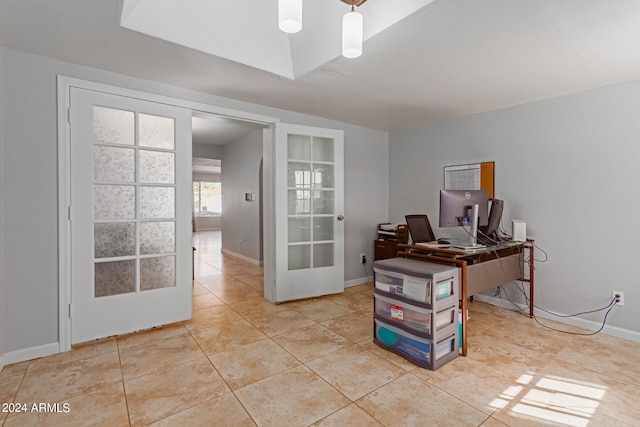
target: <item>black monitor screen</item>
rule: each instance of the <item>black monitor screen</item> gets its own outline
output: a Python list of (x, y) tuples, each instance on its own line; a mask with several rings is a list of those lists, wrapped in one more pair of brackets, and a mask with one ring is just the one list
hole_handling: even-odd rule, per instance
[(451, 227), (464, 225), (468, 225), (468, 219), (471, 215), (472, 206), (476, 203), (479, 207), (478, 216), (478, 226), (486, 226), (488, 221), (488, 206), (489, 198), (487, 190), (440, 190), (440, 208), (439, 227)]
[(497, 199), (493, 199), (491, 203), (491, 208), (489, 212), (488, 223), (487, 227), (482, 227), (478, 230), (486, 236), (497, 241), (498, 237), (498, 233), (497, 232), (500, 226), (500, 224), (504, 207), (504, 201)]

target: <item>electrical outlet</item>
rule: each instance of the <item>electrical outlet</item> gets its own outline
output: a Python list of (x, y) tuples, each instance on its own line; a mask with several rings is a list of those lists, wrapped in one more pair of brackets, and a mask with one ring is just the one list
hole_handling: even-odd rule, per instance
[(616, 296), (618, 296), (617, 298), (616, 305), (623, 306), (624, 306), (624, 292), (615, 290), (613, 290), (612, 293), (612, 298), (616, 298)]
[(363, 264), (367, 263), (366, 262), (366, 254), (362, 253), (360, 255), (360, 262)]

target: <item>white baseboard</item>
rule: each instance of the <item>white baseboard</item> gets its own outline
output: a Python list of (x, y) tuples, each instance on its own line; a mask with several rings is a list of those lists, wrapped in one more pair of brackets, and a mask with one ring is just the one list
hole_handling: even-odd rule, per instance
[(58, 342), (19, 350), (3, 354), (0, 364), (8, 365), (51, 355), (58, 354), (61, 350)]
[(355, 279), (347, 281), (344, 283), (344, 287), (346, 288), (355, 286), (367, 283), (371, 281), (372, 279), (368, 277), (363, 277), (361, 278)]
[(239, 254), (236, 253), (232, 251), (222, 248), (221, 253), (235, 257), (252, 264), (258, 266), (263, 266), (263, 261), (256, 260), (252, 258)]
[[(593, 331), (597, 330), (601, 327), (601, 323), (586, 320), (578, 317), (560, 318), (540, 310), (534, 308), (534, 313), (537, 317), (552, 320), (588, 330)], [(636, 342), (640, 342), (640, 332), (630, 330), (612, 326), (605, 325), (601, 333)], [(507, 300), (480, 294), (474, 296), (474, 300), (481, 302), (485, 302), (499, 307), (516, 311), (514, 304)], [(529, 308), (524, 304), (516, 304), (520, 309), (528, 313)]]
[(0, 354), (0, 372), (1, 372), (5, 365), (4, 360), (4, 354)]

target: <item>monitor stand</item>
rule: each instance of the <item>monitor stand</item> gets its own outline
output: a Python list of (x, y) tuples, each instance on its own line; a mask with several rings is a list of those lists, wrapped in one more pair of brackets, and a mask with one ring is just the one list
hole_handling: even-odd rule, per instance
[(452, 245), (451, 247), (455, 248), (459, 248), (465, 250), (470, 250), (484, 248), (487, 246), (477, 243), (477, 239), (479, 206), (477, 203), (472, 206), (471, 219), (471, 226), (469, 240), (469, 245)]

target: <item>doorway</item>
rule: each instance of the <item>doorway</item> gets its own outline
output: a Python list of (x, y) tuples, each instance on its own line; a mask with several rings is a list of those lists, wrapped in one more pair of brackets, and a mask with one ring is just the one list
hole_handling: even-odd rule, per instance
[[(222, 279), (210, 276), (242, 273), (242, 280), (235, 280), (240, 290), (246, 285), (263, 295), (263, 275), (262, 178), (262, 167), (264, 131), (270, 129), (265, 124), (199, 112), (193, 112), (192, 120), (193, 144), (194, 230), (193, 239), (194, 251), (194, 276), (197, 284), (208, 285), (212, 282), (220, 283)], [(233, 261), (243, 261), (242, 265)], [(227, 278), (226, 283), (232, 282)]]

